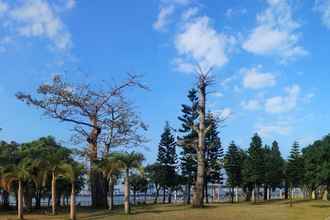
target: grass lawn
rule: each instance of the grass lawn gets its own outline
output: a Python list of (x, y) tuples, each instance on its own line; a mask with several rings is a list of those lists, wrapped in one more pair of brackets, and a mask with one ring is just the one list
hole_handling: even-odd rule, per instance
[[(273, 202), (261, 203), (254, 205), (249, 203), (233, 204), (214, 204), (202, 209), (192, 209), (188, 206), (178, 205), (151, 205), (133, 208), (132, 215), (128, 216), (122, 214), (122, 210), (117, 210), (113, 212), (85, 210), (79, 210), (78, 219), (91, 220), (175, 220), (245, 220), (330, 220), (330, 202), (320, 201), (300, 201), (295, 203), (294, 207), (290, 208), (288, 202), (280, 201), (271, 201)], [(61, 214), (55, 217), (44, 215), (31, 214), (25, 215), (25, 219), (30, 220), (59, 220), (68, 219), (68, 215)], [(15, 213), (8, 213), (4, 214), (0, 212), (0, 220), (10, 220), (15, 219)]]

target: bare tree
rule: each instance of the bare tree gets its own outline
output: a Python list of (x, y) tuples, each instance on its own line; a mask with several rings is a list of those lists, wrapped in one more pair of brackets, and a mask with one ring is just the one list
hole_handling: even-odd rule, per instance
[(193, 146), (195, 147), (197, 159), (197, 175), (193, 193), (193, 199), (192, 203), (193, 207), (198, 208), (203, 207), (204, 203), (203, 193), (205, 181), (205, 136), (209, 130), (210, 130), (211, 126), (206, 127), (205, 119), (206, 117), (206, 101), (207, 87), (214, 83), (214, 78), (211, 74), (212, 68), (208, 69), (208, 71), (204, 71), (198, 64), (197, 67), (197, 84), (199, 96), (198, 109), (199, 117), (199, 121), (198, 125), (193, 124), (192, 127), (198, 134), (198, 144)]
[(138, 115), (134, 110), (134, 108), (131, 103), (123, 99), (120, 99), (117, 105), (109, 107), (109, 115), (108, 119), (104, 122), (103, 127), (104, 132), (101, 134), (100, 139), (104, 147), (103, 152), (103, 156), (106, 157), (110, 154), (110, 149), (120, 146), (130, 147), (131, 146), (138, 146), (142, 144), (147, 142), (144, 133), (147, 129), (147, 127), (142, 121)]
[(129, 74), (127, 79), (122, 83), (113, 85), (106, 89), (99, 89), (83, 83), (79, 84), (74, 84), (67, 82), (59, 75), (55, 75), (50, 84), (46, 83), (39, 86), (37, 90), (37, 95), (34, 96), (20, 92), (16, 95), (18, 99), (29, 105), (36, 107), (43, 110), (45, 115), (59, 120), (62, 122), (71, 122), (74, 126), (74, 130), (80, 137), (84, 137), (88, 144), (86, 153), (90, 161), (90, 177), (92, 200), (93, 207), (103, 207), (107, 205), (106, 196), (106, 184), (100, 172), (93, 168), (98, 159), (98, 145), (102, 131), (111, 120), (111, 112), (118, 114), (122, 114), (115, 111), (122, 111), (119, 104), (124, 98), (124, 93), (129, 87), (147, 88), (139, 82), (139, 76)]

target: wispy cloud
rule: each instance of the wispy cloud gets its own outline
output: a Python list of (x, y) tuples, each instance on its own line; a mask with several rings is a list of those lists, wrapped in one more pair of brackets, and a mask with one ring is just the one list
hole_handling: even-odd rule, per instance
[[(49, 3), (48, 1), (42, 0), (26, 0), (19, 4), (11, 4), (0, 2), (0, 12), (2, 11), (3, 16), (2, 21), (3, 26), (7, 31), (11, 40), (17, 37), (34, 38), (44, 38), (49, 40), (53, 47), (61, 51), (65, 51), (70, 49), (72, 45), (71, 35), (67, 28), (64, 24), (58, 13), (55, 9), (58, 5)], [(65, 1), (61, 1), (65, 8), (72, 9), (75, 5), (75, 0), (67, 0)]]
[(282, 62), (286, 62), (295, 59), (300, 56), (306, 55), (307, 51), (301, 46), (299, 44), (300, 33), (297, 31), (300, 26), (300, 24), (294, 20), (292, 14), (292, 10), (287, 0), (266, 0), (268, 6), (266, 10), (261, 13), (257, 15), (257, 25), (251, 32), (247, 38), (242, 45), (245, 50), (252, 53), (259, 55), (274, 55), (280, 57)]

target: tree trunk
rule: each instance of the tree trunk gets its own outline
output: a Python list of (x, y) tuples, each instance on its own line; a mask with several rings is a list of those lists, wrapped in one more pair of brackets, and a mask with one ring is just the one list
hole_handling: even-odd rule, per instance
[(52, 200), (51, 198), (52, 204), (52, 214), (55, 215), (56, 215), (56, 175), (54, 171), (52, 173), (51, 188), (51, 192)]
[(322, 200), (327, 201), (328, 201), (328, 191), (326, 188), (323, 193)]
[(231, 201), (232, 205), (234, 202), (234, 187), (232, 187), (230, 189)]
[(23, 214), (23, 189), (22, 182), (20, 179), (18, 182), (18, 197), (17, 204), (18, 214), (18, 218), (19, 220), (23, 220), (24, 219)]
[(70, 206), (70, 220), (76, 220), (76, 212), (75, 197), (75, 186), (74, 182), (70, 185), (72, 185), (71, 187), (71, 191)]
[(163, 204), (165, 204), (166, 200), (166, 189), (164, 185), (163, 190)]
[(124, 190), (124, 204), (125, 212), (126, 214), (130, 214), (130, 197), (129, 193), (130, 195), (129, 184), (129, 171), (130, 170), (126, 169), (125, 183)]
[(113, 206), (114, 204), (113, 205), (113, 200), (114, 194), (113, 196), (114, 191), (114, 187), (112, 178), (110, 178), (109, 181), (109, 201), (108, 208), (109, 210), (113, 210)]
[(94, 118), (90, 120), (95, 127), (92, 130), (88, 138), (87, 137), (87, 141), (89, 145), (89, 149), (90, 155), (89, 153), (90, 165), (90, 182), (91, 186), (90, 187), (91, 191), (92, 203), (92, 207), (95, 208), (106, 208), (107, 206), (107, 190), (106, 190), (108, 187), (106, 183), (106, 177), (105, 179), (101, 172), (96, 169), (95, 168), (95, 162), (97, 161), (98, 157), (98, 149), (97, 142), (100, 132), (101, 134), (101, 130), (97, 125), (97, 120), (98, 119)]
[(239, 203), (238, 189), (238, 187), (235, 187), (235, 202), (238, 203)]
[(172, 202), (172, 190), (173, 189), (169, 188), (168, 193), (168, 204), (171, 204)]
[(197, 152), (197, 178), (195, 184), (192, 204), (194, 208), (199, 208), (203, 207), (204, 203), (203, 199), (204, 185), (204, 179), (205, 167), (204, 154), (201, 150), (198, 154)]
[(133, 204), (136, 205), (136, 190), (134, 187), (133, 192)]
[(187, 192), (187, 204), (190, 204), (191, 202), (191, 185), (192, 184), (188, 183)]
[(203, 207), (204, 203), (203, 199), (203, 195), (205, 176), (205, 157), (204, 153), (205, 147), (205, 135), (206, 131), (205, 124), (205, 114), (206, 94), (207, 80), (207, 76), (202, 73), (200, 73), (199, 78), (199, 100), (198, 104), (199, 122), (199, 127), (197, 132), (198, 134), (198, 146), (196, 150), (197, 156), (197, 176), (194, 189), (193, 202), (193, 207), (195, 208), (199, 208)]
[(268, 198), (268, 194), (267, 196), (268, 191), (268, 187), (269, 186), (265, 185), (263, 191), (264, 200), (265, 202)]
[(158, 202), (159, 193), (160, 189), (158, 186), (155, 186), (156, 190), (156, 194), (154, 200), (154, 204), (157, 204)]

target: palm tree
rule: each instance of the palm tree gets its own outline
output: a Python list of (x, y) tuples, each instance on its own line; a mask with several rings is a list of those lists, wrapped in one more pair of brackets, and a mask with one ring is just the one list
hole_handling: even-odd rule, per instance
[(76, 163), (64, 163), (59, 166), (59, 168), (60, 174), (69, 180), (71, 184), (71, 188), (70, 205), (70, 220), (76, 220), (76, 207), (75, 205), (76, 201), (75, 194), (76, 192), (75, 185), (77, 178), (81, 173), (83, 169), (84, 168), (80, 165)]
[(125, 177), (124, 182), (125, 186), (124, 187), (124, 202), (125, 212), (126, 214), (130, 214), (130, 198), (129, 181), (130, 171), (133, 169), (140, 169), (142, 165), (143, 159), (144, 161), (144, 157), (142, 154), (134, 152), (128, 153), (114, 153), (113, 156), (114, 160), (118, 161), (118, 162), (122, 168), (125, 172)]
[(98, 167), (106, 178), (107, 178), (109, 186), (109, 197), (108, 206), (109, 210), (113, 210), (113, 197), (114, 185), (119, 176), (122, 169), (122, 165), (111, 153), (109, 156), (103, 159), (100, 163)]
[(2, 169), (2, 180), (4, 188), (9, 192), (11, 187), (12, 183), (16, 181), (18, 182), (17, 199), (17, 213), (18, 219), (23, 220), (23, 182), (27, 181), (30, 177), (30, 173), (29, 172), (30, 168), (25, 161), (21, 161), (19, 164), (15, 165), (11, 165)]

